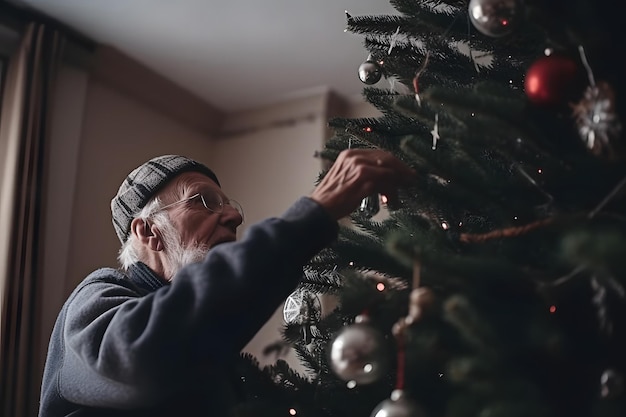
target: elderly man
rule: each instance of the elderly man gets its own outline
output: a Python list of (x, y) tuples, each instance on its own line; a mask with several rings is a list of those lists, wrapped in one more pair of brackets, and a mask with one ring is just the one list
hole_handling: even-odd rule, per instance
[(227, 416), (229, 408), (236, 402), (232, 365), (241, 350), (297, 285), (304, 265), (321, 249), (335, 238), (338, 230), (337, 221), (355, 209), (363, 198), (374, 193), (389, 194), (415, 177), (415, 171), (384, 151), (352, 149), (342, 152), (321, 182), (308, 197), (299, 198), (281, 217), (268, 219), (250, 227), (244, 238), (236, 243), (236, 230), (243, 220), (242, 207), (223, 192), (215, 174), (206, 166), (182, 156), (168, 155), (152, 159), (130, 173), (111, 202), (113, 225), (121, 243), (119, 258), (122, 269), (101, 268), (87, 276), (71, 294), (60, 312), (51, 337), (42, 386), (39, 416)]

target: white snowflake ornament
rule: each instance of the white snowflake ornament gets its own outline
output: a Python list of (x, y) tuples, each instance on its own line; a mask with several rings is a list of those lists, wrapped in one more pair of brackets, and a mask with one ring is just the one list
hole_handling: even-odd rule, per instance
[(577, 103), (572, 105), (573, 115), (575, 119), (579, 134), (589, 150), (596, 156), (603, 156), (614, 157), (617, 146), (616, 141), (620, 139), (621, 131), (622, 127), (615, 110), (615, 95), (613, 90), (609, 84), (604, 82), (598, 82), (597, 84), (591, 85), (586, 89), (582, 99)]

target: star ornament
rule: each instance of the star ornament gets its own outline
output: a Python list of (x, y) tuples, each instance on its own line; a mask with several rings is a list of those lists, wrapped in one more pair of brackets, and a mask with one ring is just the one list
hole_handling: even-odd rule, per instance
[(396, 30), (392, 36), (391, 37), (390, 45), (387, 53), (390, 55), (393, 49), (396, 45), (398, 40), (398, 38), (400, 31), (400, 26), (398, 26)]
[(436, 113), (435, 116), (435, 123), (433, 128), (430, 132), (432, 136), (433, 143), (432, 144), (432, 149), (436, 151), (437, 143), (440, 139), (440, 137), (438, 129), (438, 113)]

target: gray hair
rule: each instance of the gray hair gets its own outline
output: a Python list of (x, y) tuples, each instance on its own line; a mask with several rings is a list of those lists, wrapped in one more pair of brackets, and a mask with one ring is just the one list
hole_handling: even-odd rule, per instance
[[(152, 218), (153, 223), (160, 226), (161, 225), (170, 223), (170, 219), (168, 214), (166, 211), (160, 212), (158, 211), (162, 205), (161, 200), (157, 197), (155, 197), (147, 203), (146, 206), (133, 216), (133, 218), (139, 218), (145, 221), (149, 218)], [(141, 261), (139, 254), (137, 251), (137, 238), (134, 234), (130, 233), (129, 237), (122, 245), (119, 251), (118, 257), (118, 261), (123, 269), (126, 270), (133, 264)]]

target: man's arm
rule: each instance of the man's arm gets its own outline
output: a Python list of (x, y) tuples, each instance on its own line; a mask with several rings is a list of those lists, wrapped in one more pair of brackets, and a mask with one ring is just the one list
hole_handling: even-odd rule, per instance
[(182, 389), (201, 374), (219, 369), (222, 363), (237, 354), (271, 316), (277, 307), (295, 287), (301, 277), (303, 265), (318, 251), (336, 237), (337, 225), (323, 208), (309, 198), (302, 198), (280, 218), (269, 219), (251, 227), (241, 241), (221, 244), (210, 250), (204, 261), (181, 269), (171, 284), (142, 297), (132, 287), (97, 281), (86, 286), (75, 294), (68, 305), (63, 334), (67, 348), (60, 380), (60, 392), (71, 402), (100, 407), (121, 407), (150, 405)]
[(220, 368), (223, 362), (243, 348), (298, 283), (303, 265), (336, 236), (338, 219), (350, 213), (364, 197), (377, 192), (392, 196), (398, 186), (412, 182), (415, 172), (388, 153), (378, 150), (354, 149), (342, 152), (311, 196), (302, 198), (280, 218), (269, 219), (251, 227), (240, 242), (225, 243), (210, 250), (204, 261), (181, 269), (171, 284), (142, 297), (129, 287), (104, 283), (93, 283), (78, 291), (69, 303), (63, 333), (67, 347), (60, 376), (60, 392), (69, 400), (77, 403), (102, 407), (133, 407), (158, 403), (162, 396), (176, 393), (195, 378)]

